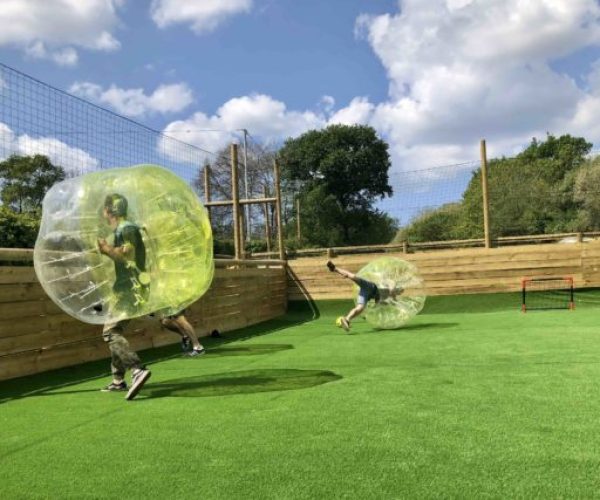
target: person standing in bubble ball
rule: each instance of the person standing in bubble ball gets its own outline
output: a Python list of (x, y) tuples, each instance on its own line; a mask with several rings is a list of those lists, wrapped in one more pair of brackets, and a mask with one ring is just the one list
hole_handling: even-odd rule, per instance
[[(139, 225), (127, 220), (128, 203), (126, 198), (122, 195), (116, 193), (106, 196), (103, 208), (103, 216), (114, 232), (114, 245), (110, 245), (105, 239), (98, 239), (99, 252), (114, 261), (116, 278), (113, 289), (115, 299), (110, 306), (117, 313), (131, 314), (137, 306), (147, 300), (149, 292), (149, 277), (146, 271), (146, 252)], [(108, 344), (111, 354), (111, 368), (113, 379), (111, 383), (102, 389), (104, 392), (124, 391), (128, 389), (124, 377), (129, 368), (132, 372), (132, 383), (125, 398), (132, 401), (152, 374), (142, 363), (137, 353), (133, 351), (123, 334), (130, 320), (124, 319), (105, 324), (103, 330), (103, 338)], [(185, 317), (183, 311), (175, 315), (160, 318), (161, 324), (168, 329), (182, 336), (182, 345), (186, 350), (191, 344), (193, 348), (187, 355), (192, 356), (203, 354), (205, 350), (198, 340), (194, 330)]]
[(354, 282), (359, 288), (356, 306), (350, 310), (346, 316), (340, 316), (336, 321), (336, 325), (348, 332), (351, 327), (351, 321), (362, 313), (366, 307), (368, 302), (372, 299), (376, 303), (389, 300), (395, 300), (397, 296), (403, 293), (404, 289), (400, 287), (389, 288), (379, 287), (373, 282), (366, 280), (347, 270), (336, 267), (332, 261), (328, 261), (326, 265), (330, 272), (334, 272)]

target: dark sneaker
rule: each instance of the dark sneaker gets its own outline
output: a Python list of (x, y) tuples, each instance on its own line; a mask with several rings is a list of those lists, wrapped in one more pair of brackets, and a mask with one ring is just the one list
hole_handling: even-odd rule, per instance
[(105, 387), (104, 387), (100, 390), (103, 392), (111, 392), (126, 391), (127, 389), (127, 385), (125, 381), (120, 382), (122, 383), (117, 384), (113, 382), (112, 382)]
[(192, 348), (192, 344), (191, 339), (187, 336), (183, 336), (180, 343), (183, 352), (188, 352)]
[(332, 261), (328, 261), (326, 264), (327, 268), (332, 272), (335, 271), (336, 268)]
[(145, 383), (151, 376), (151, 372), (144, 368), (139, 369), (133, 374), (131, 387), (128, 392), (125, 399), (130, 400), (134, 399), (141, 389)]
[(215, 329), (211, 333), (211, 337), (214, 338), (223, 338), (223, 337), (219, 331)]
[(205, 354), (206, 352), (205, 348), (200, 348), (202, 349), (193, 349), (185, 354), (184, 356), (189, 357), (195, 357), (200, 356)]

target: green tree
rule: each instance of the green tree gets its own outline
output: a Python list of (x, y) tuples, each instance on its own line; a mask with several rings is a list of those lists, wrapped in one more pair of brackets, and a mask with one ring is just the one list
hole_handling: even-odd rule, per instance
[[(491, 220), (492, 237), (517, 235), (540, 234), (574, 230), (579, 204), (572, 195), (576, 177), (593, 145), (584, 139), (567, 135), (556, 138), (549, 134), (544, 142), (534, 139), (524, 151), (513, 158), (494, 159), (489, 162), (488, 177)], [(483, 236), (483, 227), (481, 175), (478, 170), (473, 176), (463, 195), (462, 201), (464, 218), (462, 222), (467, 238), (479, 238)]]
[(310, 131), (297, 138), (287, 140), (279, 153), (281, 159), (284, 188), (290, 194), (300, 196), (302, 207), (301, 211), (303, 239), (310, 245), (346, 245), (368, 243), (388, 243), (393, 236), (396, 224), (394, 220), (374, 208), (375, 201), (393, 194), (388, 178), (390, 163), (387, 144), (379, 138), (373, 128), (360, 125), (333, 125), (321, 130)]
[(435, 209), (426, 211), (416, 217), (408, 227), (400, 231), (395, 239), (397, 241), (408, 241), (417, 242), (438, 241), (460, 239), (465, 238), (465, 232), (461, 225), (464, 217), (463, 212), (463, 206), (459, 203), (450, 203)]
[[(551, 233), (580, 230), (584, 227), (595, 227), (593, 222), (600, 213), (600, 199), (593, 198), (600, 175), (585, 160), (593, 145), (583, 138), (566, 135), (558, 137), (549, 134), (543, 142), (534, 138), (528, 147), (514, 158), (490, 159), (488, 166), (488, 178), (491, 227), (492, 237)], [(420, 215), (399, 233), (395, 239), (409, 238), (414, 241), (483, 238), (483, 222), (481, 173), (478, 169), (472, 176), (459, 204), (446, 205)]]
[(5, 206), (18, 213), (36, 211), (40, 209), (44, 195), (52, 185), (65, 178), (65, 172), (62, 167), (53, 165), (47, 157), (43, 155), (25, 156), (13, 155), (0, 163), (0, 173), (1, 185), (0, 198)]
[(598, 231), (600, 228), (600, 157), (597, 157), (586, 164), (578, 171), (574, 181), (574, 201), (579, 204), (579, 209), (576, 216), (573, 229), (579, 231)]
[(34, 213), (17, 213), (4, 206), (0, 206), (0, 248), (33, 248), (39, 228), (40, 222), (39, 216)]

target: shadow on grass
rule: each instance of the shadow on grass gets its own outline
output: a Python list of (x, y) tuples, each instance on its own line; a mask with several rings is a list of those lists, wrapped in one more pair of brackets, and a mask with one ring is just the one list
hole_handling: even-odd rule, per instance
[(376, 331), (383, 332), (390, 331), (394, 332), (411, 331), (419, 331), (421, 330), (434, 331), (438, 329), (454, 328), (460, 324), (456, 322), (443, 322), (437, 323), (433, 322), (431, 323), (411, 324), (394, 329), (388, 330), (380, 329)]
[(246, 345), (215, 347), (207, 351), (206, 356), (210, 357), (235, 356), (263, 355), (293, 349), (293, 345), (289, 344), (257, 344), (255, 345)]
[(453, 328), (459, 325), (459, 323), (453, 322), (441, 322), (437, 323), (431, 322), (432, 323), (411, 324), (392, 329), (387, 329), (372, 327), (372, 330), (357, 332), (350, 332), (349, 335), (366, 335), (392, 333), (399, 333), (417, 331), (424, 331), (430, 333), (434, 333), (438, 330), (442, 329)]
[(173, 397), (206, 397), (234, 395), (252, 393), (281, 391), (302, 389), (316, 386), (339, 380), (343, 377), (327, 370), (272, 369), (260, 369), (182, 378), (145, 386), (142, 395), (148, 398)]
[[(62, 387), (66, 387), (86, 381), (110, 376), (110, 361), (108, 347), (106, 351), (107, 358), (82, 364), (0, 382), (0, 404), (25, 397), (42, 394)], [(288, 309), (288, 313), (284, 316), (223, 334), (222, 338), (202, 337), (201, 341), (207, 349), (207, 355), (223, 356), (269, 354), (293, 347), (288, 344), (284, 344), (276, 347), (273, 343), (270, 348), (258, 345), (239, 348), (221, 347), (227, 344), (251, 339), (257, 337), (270, 334), (313, 320), (314, 312), (308, 303), (295, 304)], [(150, 364), (181, 357), (181, 352), (178, 343), (163, 347), (149, 349), (139, 352), (140, 357), (145, 364)], [(179, 336), (173, 333), (173, 341), (177, 342)], [(98, 329), (98, 339), (102, 330)]]

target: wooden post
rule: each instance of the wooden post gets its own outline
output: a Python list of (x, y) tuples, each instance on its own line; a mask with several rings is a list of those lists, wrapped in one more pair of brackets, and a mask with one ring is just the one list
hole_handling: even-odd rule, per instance
[[(269, 203), (263, 203), (264, 212), (265, 220), (265, 230), (266, 244), (267, 252), (271, 252), (271, 227), (270, 222)], [(267, 189), (265, 185), (263, 194), (264, 198), (267, 198)]]
[(407, 254), (408, 252), (408, 241), (404, 240), (402, 243), (403, 251), (404, 254)]
[(246, 243), (245, 237), (246, 231), (246, 221), (244, 208), (240, 203), (239, 218), (239, 223), (240, 251), (242, 259), (246, 258), (246, 247), (245, 243)]
[(300, 242), (301, 238), (301, 230), (300, 209), (300, 200), (298, 196), (296, 199), (296, 216), (297, 236), (297, 241)]
[(235, 254), (236, 259), (241, 259), (240, 230), (239, 220), (240, 218), (239, 190), (238, 181), (238, 148), (236, 144), (231, 144), (230, 150), (231, 158), (231, 180), (232, 190), (233, 212), (234, 240)]
[[(210, 174), (210, 167), (208, 164), (204, 166), (204, 186), (205, 202), (211, 202), (211, 197)], [(209, 218), (210, 221), (212, 217), (211, 211), (211, 207), (206, 207)]]
[(279, 256), (280, 260), (286, 260), (286, 256), (285, 252), (284, 243), (282, 223), (281, 204), (281, 197), (280, 174), (280, 168), (277, 160), (274, 160), (274, 179), (276, 195), (276, 218), (277, 222), (278, 236)]
[(487, 164), (486, 143), (484, 139), (480, 141), (481, 169), (482, 195), (483, 207), (484, 229), (485, 248), (491, 248), (490, 223), (489, 202), (488, 181)]

